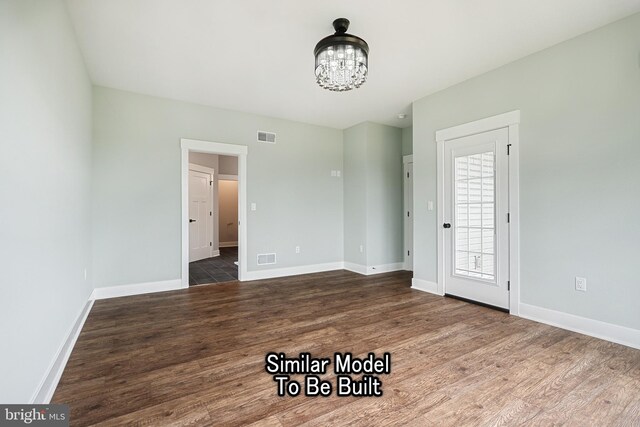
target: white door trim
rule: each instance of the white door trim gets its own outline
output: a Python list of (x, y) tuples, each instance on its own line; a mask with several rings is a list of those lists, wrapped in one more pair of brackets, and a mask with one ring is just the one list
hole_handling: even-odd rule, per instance
[[(403, 260), (403, 270), (413, 271), (413, 259), (412, 257), (414, 252), (413, 243), (409, 249), (407, 243), (410, 237), (412, 241), (413, 225), (410, 231), (407, 228), (407, 220), (406, 213), (409, 209), (408, 202), (411, 201), (411, 223), (413, 224), (413, 192), (409, 193), (403, 184)], [(403, 155), (403, 183), (405, 182), (405, 176), (409, 164), (413, 164), (413, 155)], [(407, 254), (407, 250), (411, 250), (411, 262)], [(413, 181), (413, 176), (411, 178)]]
[(445, 242), (443, 225), (444, 219), (444, 145), (445, 141), (503, 128), (508, 128), (510, 149), (509, 164), (509, 208), (510, 218), (509, 247), (510, 293), (509, 298), (510, 314), (519, 315), (520, 293), (519, 244), (519, 135), (520, 109), (502, 114), (440, 130), (435, 133), (437, 148), (437, 249), (438, 264), (437, 273), (437, 292), (440, 296), (445, 294), (445, 286), (444, 273), (445, 267), (444, 248)]
[(215, 169), (200, 165), (193, 163), (189, 163), (189, 169), (192, 170), (210, 174), (213, 175), (215, 174)]
[(238, 236), (239, 256), (238, 279), (243, 281), (247, 275), (247, 164), (248, 146), (197, 140), (183, 138), (180, 142), (181, 146), (181, 181), (182, 203), (181, 227), (182, 233), (182, 257), (181, 288), (189, 288), (189, 261), (188, 202), (189, 152), (194, 152), (234, 156), (238, 157)]

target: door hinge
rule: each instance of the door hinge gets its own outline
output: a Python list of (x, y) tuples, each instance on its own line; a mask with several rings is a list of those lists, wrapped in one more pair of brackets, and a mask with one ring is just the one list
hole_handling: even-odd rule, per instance
[(407, 211), (407, 217), (410, 217), (410, 211)]
[(510, 149), (512, 145), (513, 144), (507, 144), (507, 155), (510, 155)]
[(507, 281), (507, 285), (509, 291), (510, 289), (510, 281)]
[(212, 211), (210, 211), (210, 216), (212, 216)]
[(510, 213), (507, 213), (507, 223), (510, 223)]
[(212, 242), (210, 242), (210, 246), (212, 246)]
[(410, 174), (409, 176), (409, 172), (407, 172), (407, 178), (409, 178)]
[(410, 256), (410, 252), (409, 249), (407, 252), (407, 256)]

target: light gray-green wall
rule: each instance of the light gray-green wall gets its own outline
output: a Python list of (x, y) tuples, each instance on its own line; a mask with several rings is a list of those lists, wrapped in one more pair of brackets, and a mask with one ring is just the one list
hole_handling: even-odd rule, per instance
[[(248, 146), (248, 203), (257, 203), (257, 211), (248, 211), (248, 271), (343, 261), (343, 189), (342, 178), (331, 177), (331, 170), (342, 170), (342, 130), (333, 129), (208, 107), (99, 87), (95, 87), (93, 110), (94, 125), (93, 178), (93, 239), (95, 286), (99, 287), (177, 279), (181, 274), (180, 138), (189, 138)], [(276, 251), (279, 264), (257, 267), (256, 254)], [(277, 132), (277, 144), (257, 144), (256, 137), (257, 130)], [(300, 246), (302, 252), (295, 254), (295, 246)]]
[(367, 262), (366, 252), (367, 242), (367, 199), (366, 195), (367, 183), (367, 163), (366, 159), (367, 123), (363, 123), (344, 130), (344, 169), (343, 173), (344, 181), (344, 261), (366, 266)]
[[(402, 130), (394, 127), (365, 122), (344, 131), (345, 195), (345, 261), (364, 266), (385, 265), (402, 261)], [(364, 252), (360, 252), (360, 245), (364, 246)]]
[(411, 126), (402, 129), (402, 155), (409, 155), (413, 154), (413, 127)]
[(90, 245), (91, 84), (87, 75), (64, 4), (60, 1), (18, 0), (0, 2), (0, 194), (0, 268), (2, 275), (0, 287), (0, 403), (25, 403), (29, 402), (91, 293), (90, 275), (85, 281), (83, 268), (91, 266)]
[[(521, 110), (520, 142), (521, 282), (521, 302), (615, 324), (640, 329), (640, 280), (634, 267), (640, 258), (640, 226), (637, 218), (640, 211), (640, 70), (640, 14), (628, 18), (560, 44), (415, 102), (413, 106), (414, 145), (415, 277), (435, 282), (437, 272), (436, 229), (436, 211), (427, 211), (427, 201), (436, 199), (436, 147), (434, 135), (437, 130), (517, 109)], [(589, 290), (585, 293), (574, 291), (574, 276), (587, 277)]]

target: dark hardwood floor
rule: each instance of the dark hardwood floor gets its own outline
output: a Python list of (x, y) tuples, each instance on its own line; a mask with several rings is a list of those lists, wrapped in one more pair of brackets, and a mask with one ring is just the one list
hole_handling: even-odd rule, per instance
[[(269, 426), (392, 425), (439, 426), (456, 425), (573, 425), (577, 426), (640, 425), (640, 351), (530, 321), (457, 300), (435, 296), (410, 289), (410, 273), (400, 272), (367, 277), (344, 271), (243, 283), (233, 282), (178, 291), (96, 301), (68, 363), (52, 402), (70, 404), (72, 425), (168, 425), (262, 425)], [(266, 352), (285, 352), (290, 357), (306, 351), (317, 357), (333, 357), (334, 352), (351, 352), (355, 355), (391, 353), (391, 374), (381, 376), (383, 396), (378, 398), (335, 397), (278, 397), (272, 376), (265, 371)], [(322, 376), (335, 381), (333, 373)]]

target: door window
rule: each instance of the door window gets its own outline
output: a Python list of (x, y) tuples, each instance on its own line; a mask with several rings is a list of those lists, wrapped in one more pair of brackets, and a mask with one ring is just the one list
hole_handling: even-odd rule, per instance
[(481, 153), (456, 157), (454, 163), (455, 176), (454, 191), (454, 203), (455, 215), (454, 230), (455, 234), (454, 245), (454, 257), (455, 275), (477, 278), (493, 282), (496, 280), (495, 243), (495, 154), (492, 150)]

